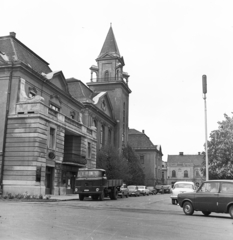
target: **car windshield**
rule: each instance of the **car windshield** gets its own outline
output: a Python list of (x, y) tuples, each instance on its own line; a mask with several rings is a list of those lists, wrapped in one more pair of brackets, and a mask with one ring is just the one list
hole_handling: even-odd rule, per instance
[(145, 187), (143, 186), (138, 186), (138, 189), (145, 189)]
[(148, 189), (153, 190), (155, 188), (153, 187), (149, 187), (151, 186), (147, 187)]
[(104, 172), (97, 170), (79, 170), (78, 173), (78, 178), (91, 178), (102, 177), (104, 174)]
[(187, 188), (194, 189), (193, 185), (188, 183), (177, 183), (179, 184), (175, 184), (174, 187), (175, 188)]

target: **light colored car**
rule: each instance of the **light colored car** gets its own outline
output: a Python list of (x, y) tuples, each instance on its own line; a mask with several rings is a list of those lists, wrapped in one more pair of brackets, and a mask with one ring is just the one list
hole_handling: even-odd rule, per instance
[(129, 185), (128, 188), (129, 192), (129, 196), (140, 196), (140, 193), (137, 186), (135, 185)]
[(138, 189), (141, 195), (146, 196), (146, 195), (149, 196), (149, 188), (148, 190), (146, 186), (140, 186), (142, 185), (138, 186)]
[(178, 194), (183, 193), (188, 193), (195, 192), (195, 190), (196, 188), (194, 183), (193, 182), (183, 181), (178, 181), (180, 182), (176, 182), (171, 190), (171, 198), (172, 204), (174, 204), (178, 203)]
[(120, 189), (118, 193), (118, 197), (119, 196), (122, 198), (125, 196), (127, 199), (129, 195), (129, 189), (128, 189), (126, 184), (122, 184), (122, 187), (121, 185)]

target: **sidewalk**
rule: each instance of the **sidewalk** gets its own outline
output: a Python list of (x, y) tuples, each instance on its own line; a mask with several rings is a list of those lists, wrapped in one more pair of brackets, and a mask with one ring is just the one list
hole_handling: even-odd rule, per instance
[(68, 195), (50, 195), (51, 197), (49, 198), (53, 200), (64, 201), (79, 200), (79, 195), (77, 194), (72, 194)]

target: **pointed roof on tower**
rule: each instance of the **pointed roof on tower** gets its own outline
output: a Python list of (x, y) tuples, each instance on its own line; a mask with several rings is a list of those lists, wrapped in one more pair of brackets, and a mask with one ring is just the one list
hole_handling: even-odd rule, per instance
[(120, 54), (117, 44), (113, 31), (112, 27), (110, 24), (110, 28), (107, 35), (104, 43), (100, 53), (98, 57), (98, 58), (107, 53), (110, 53), (114, 55), (118, 55), (120, 58)]

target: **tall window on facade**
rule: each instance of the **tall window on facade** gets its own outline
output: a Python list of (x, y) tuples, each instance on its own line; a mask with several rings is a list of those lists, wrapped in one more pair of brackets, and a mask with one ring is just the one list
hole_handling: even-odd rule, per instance
[(110, 75), (108, 70), (104, 72), (104, 81), (109, 81), (109, 75)]
[(108, 131), (108, 142), (111, 146), (112, 140), (112, 132), (110, 128)]
[(119, 81), (120, 80), (120, 76), (119, 72), (120, 74), (119, 70), (117, 70), (116, 75), (116, 80)]
[(50, 128), (49, 144), (49, 148), (52, 149), (56, 148), (55, 147), (55, 129), (54, 128)]
[(92, 143), (88, 142), (88, 146), (86, 147), (88, 147), (87, 151), (88, 155), (87, 153), (88, 156), (86, 157), (91, 158), (91, 144)]
[(184, 172), (184, 177), (188, 178), (188, 171), (186, 169)]
[(176, 171), (174, 170), (172, 170), (172, 177), (176, 177)]
[(101, 126), (100, 139), (100, 147), (104, 146), (104, 140), (105, 142), (104, 135), (105, 137), (104, 125)]
[(125, 143), (125, 124), (126, 120), (125, 113), (125, 101), (123, 104), (123, 121), (122, 129), (123, 131), (122, 136), (123, 146)]
[(93, 120), (93, 124), (97, 129), (97, 121), (95, 120)]
[(141, 164), (144, 164), (144, 155), (140, 155), (140, 158)]

